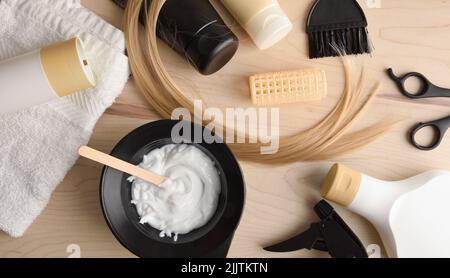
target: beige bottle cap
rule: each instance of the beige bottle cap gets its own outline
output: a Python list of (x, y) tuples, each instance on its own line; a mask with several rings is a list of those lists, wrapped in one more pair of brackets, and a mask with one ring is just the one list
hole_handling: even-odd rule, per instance
[(267, 49), (271, 47), (280, 41), (289, 34), (293, 27), (292, 23), (288, 17), (279, 5), (271, 5), (256, 16), (255, 16), (246, 24), (245, 28), (250, 36), (253, 40), (256, 45), (262, 50)]
[(350, 205), (353, 201), (357, 193), (358, 193), (361, 181), (361, 173), (353, 170), (340, 164), (335, 164), (330, 170), (325, 179), (322, 189), (322, 197), (333, 202), (346, 206)]
[(65, 42), (58, 43), (41, 49), (40, 54), (42, 67), (51, 86), (57, 95), (61, 97), (83, 90), (94, 87), (96, 83), (94, 75), (91, 69), (89, 61), (84, 52), (81, 40), (77, 38), (74, 38)]

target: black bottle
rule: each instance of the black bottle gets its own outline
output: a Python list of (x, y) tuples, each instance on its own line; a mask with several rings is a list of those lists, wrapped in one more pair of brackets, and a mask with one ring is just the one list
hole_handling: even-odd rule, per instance
[[(157, 31), (158, 36), (171, 47), (189, 60), (199, 72), (205, 75), (209, 75), (215, 73), (228, 63), (237, 51), (239, 44), (238, 37), (226, 26), (224, 22), (208, 0), (167, 0), (163, 7), (159, 16)], [(128, 0), (112, 0), (122, 7), (125, 7)], [(146, 20), (141, 16), (141, 23)]]

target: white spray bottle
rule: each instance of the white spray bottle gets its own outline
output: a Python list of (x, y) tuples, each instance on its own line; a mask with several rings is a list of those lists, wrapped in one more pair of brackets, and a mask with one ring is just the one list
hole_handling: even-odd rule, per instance
[(323, 197), (329, 200), (345, 206), (350, 210), (368, 219), (375, 227), (379, 233), (389, 256), (403, 258), (423, 258), (450, 257), (450, 204), (449, 200), (450, 192), (450, 172), (444, 171), (430, 171), (402, 181), (390, 182), (379, 180), (357, 172), (342, 165), (336, 164), (332, 168), (325, 179), (322, 192)]

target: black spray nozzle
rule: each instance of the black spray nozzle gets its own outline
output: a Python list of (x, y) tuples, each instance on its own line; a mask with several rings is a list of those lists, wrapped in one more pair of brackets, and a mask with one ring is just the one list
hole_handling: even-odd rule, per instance
[(304, 249), (314, 249), (327, 252), (334, 258), (367, 258), (368, 256), (364, 246), (356, 235), (336, 212), (332, 206), (324, 200), (322, 200), (313, 208), (321, 220), (321, 222), (311, 224), (311, 227), (306, 231), (290, 239), (272, 246), (263, 249), (267, 251), (276, 252), (289, 252)]

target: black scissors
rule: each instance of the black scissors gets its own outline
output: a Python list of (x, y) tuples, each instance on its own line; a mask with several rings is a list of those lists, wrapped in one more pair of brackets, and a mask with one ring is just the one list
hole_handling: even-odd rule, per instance
[[(437, 86), (432, 83), (421, 73), (413, 72), (406, 74), (401, 77), (396, 76), (391, 68), (387, 70), (390, 77), (393, 81), (395, 81), (402, 94), (411, 99), (417, 99), (441, 97), (450, 97), (450, 89), (442, 88)], [(410, 135), (411, 143), (417, 148), (421, 150), (428, 151), (435, 149), (440, 145), (446, 133), (450, 127), (450, 116), (442, 119), (429, 122), (424, 122), (420, 123), (411, 130)], [(420, 130), (427, 127), (431, 127), (434, 132), (434, 139), (431, 144), (426, 146), (419, 144), (416, 140), (416, 136)], [(405, 84), (409, 78), (415, 78), (420, 81), (421, 85), (418, 93), (412, 93), (408, 91)]]
[(289, 252), (304, 249), (312, 250), (311, 249), (327, 252), (334, 258), (368, 258), (368, 255), (363, 245), (357, 236), (338, 214), (335, 211), (333, 207), (324, 200), (321, 200), (314, 208), (314, 210), (321, 220), (320, 222), (311, 224), (310, 228), (306, 231), (292, 238), (269, 247), (263, 249), (270, 252)]

